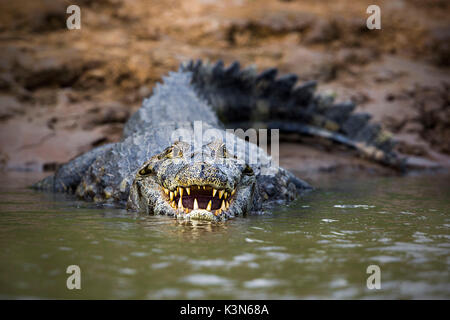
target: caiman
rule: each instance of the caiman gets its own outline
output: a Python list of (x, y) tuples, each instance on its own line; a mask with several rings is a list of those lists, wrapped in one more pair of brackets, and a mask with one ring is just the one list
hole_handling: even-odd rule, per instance
[(35, 184), (34, 188), (56, 192), (73, 192), (80, 198), (101, 203), (113, 203), (124, 206), (129, 210), (144, 212), (149, 214), (173, 216), (179, 219), (192, 219), (220, 221), (246, 214), (262, 212), (274, 203), (279, 204), (286, 203), (311, 188), (307, 183), (277, 165), (263, 148), (251, 142), (231, 129), (241, 128), (241, 132), (250, 128), (264, 129), (268, 132), (294, 133), (316, 137), (346, 146), (365, 158), (396, 168), (402, 168), (404, 160), (396, 154), (392, 137), (377, 124), (370, 121), (370, 115), (366, 113), (354, 113), (355, 104), (351, 102), (335, 103), (331, 95), (317, 94), (315, 80), (296, 85), (298, 78), (294, 73), (277, 77), (277, 69), (270, 69), (258, 73), (254, 67), (242, 69), (237, 61), (227, 67), (220, 61), (215, 64), (190, 61), (181, 65), (177, 72), (172, 72), (156, 85), (150, 98), (144, 99), (142, 107), (126, 121), (121, 142), (100, 146), (62, 165), (54, 174)]

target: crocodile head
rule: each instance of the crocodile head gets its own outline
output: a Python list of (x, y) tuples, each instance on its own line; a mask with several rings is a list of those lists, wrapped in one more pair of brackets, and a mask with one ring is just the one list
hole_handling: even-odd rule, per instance
[(128, 208), (153, 214), (168, 215), (183, 219), (193, 219), (215, 221), (224, 220), (248, 212), (252, 206), (256, 180), (254, 172), (250, 166), (227, 151), (225, 144), (221, 141), (216, 140), (202, 146), (200, 150), (193, 150), (191, 144), (180, 141), (176, 142), (161, 153), (154, 156), (140, 167), (131, 188), (128, 203)]

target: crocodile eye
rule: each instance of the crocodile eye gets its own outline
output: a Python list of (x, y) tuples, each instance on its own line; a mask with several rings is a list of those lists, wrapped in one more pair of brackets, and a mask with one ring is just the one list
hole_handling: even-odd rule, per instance
[(158, 160), (161, 160), (165, 158), (172, 158), (173, 150), (173, 146), (169, 147), (167, 147), (162, 153), (156, 156)]
[(176, 146), (173, 146), (166, 148), (157, 158), (160, 160), (167, 158), (171, 159), (175, 157), (183, 157), (183, 153), (182, 149)]
[(139, 175), (144, 176), (149, 175), (154, 173), (153, 167), (152, 169), (149, 165), (146, 165), (145, 167), (140, 170), (139, 171)]
[(252, 175), (254, 175), (254, 172), (252, 168), (248, 165), (246, 165), (243, 171), (243, 174), (251, 176)]
[(174, 147), (172, 151), (172, 157), (183, 157), (183, 152), (180, 148), (176, 147)]

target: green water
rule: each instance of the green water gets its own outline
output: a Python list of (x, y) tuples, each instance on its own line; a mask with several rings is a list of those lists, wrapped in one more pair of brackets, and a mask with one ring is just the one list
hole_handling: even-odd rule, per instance
[[(239, 218), (220, 225), (202, 223), (183, 225), (169, 218), (132, 214), (116, 208), (101, 208), (60, 195), (54, 196), (23, 188), (40, 177), (27, 173), (4, 175), (0, 189), (0, 298), (64, 298), (207, 299), (280, 299), (443, 298), (450, 299), (450, 181), (449, 176), (336, 178), (319, 179), (315, 182), (319, 189), (286, 207), (279, 208), (269, 215)], [(81, 270), (81, 290), (68, 290), (66, 268), (70, 265), (78, 265)], [(366, 269), (370, 265), (379, 265), (381, 273), (381, 289), (368, 290)]]

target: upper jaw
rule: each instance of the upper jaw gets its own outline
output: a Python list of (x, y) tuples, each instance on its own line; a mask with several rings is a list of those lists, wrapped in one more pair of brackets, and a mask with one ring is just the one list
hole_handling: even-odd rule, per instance
[(223, 187), (216, 187), (211, 184), (205, 184), (197, 185), (178, 185), (171, 190), (162, 186), (160, 186), (162, 196), (166, 203), (174, 213), (177, 218), (188, 219), (208, 220), (211, 221), (223, 220), (231, 215), (231, 208), (233, 204), (236, 189)]

